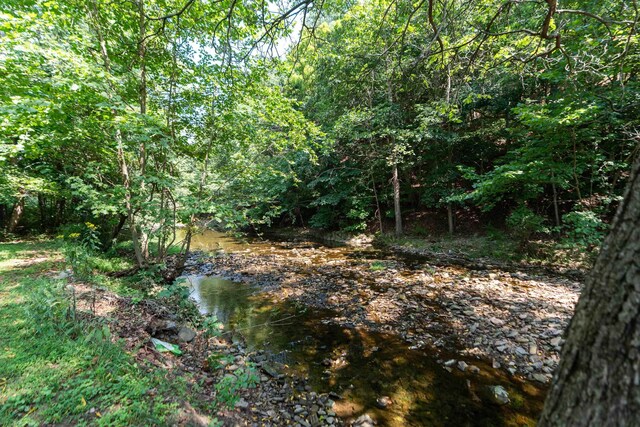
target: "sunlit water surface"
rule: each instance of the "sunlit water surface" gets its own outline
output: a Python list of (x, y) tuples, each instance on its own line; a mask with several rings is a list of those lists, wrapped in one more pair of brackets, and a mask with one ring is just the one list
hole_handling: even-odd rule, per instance
[[(287, 303), (275, 303), (251, 286), (216, 277), (192, 276), (189, 280), (193, 288), (192, 296), (203, 314), (213, 314), (224, 324), (226, 333), (242, 337), (250, 350), (265, 350), (274, 366), (283, 367), (309, 379), (309, 383), (319, 392), (334, 392), (343, 397), (336, 402), (335, 411), (342, 417), (352, 417), (367, 413), (376, 419), (380, 425), (397, 426), (512, 426), (533, 425), (542, 408), (544, 391), (529, 383), (514, 380), (501, 371), (495, 370), (485, 361), (470, 361), (481, 369), (480, 374), (474, 375), (454, 369), (449, 373), (436, 359), (456, 358), (456, 353), (436, 356), (422, 350), (412, 350), (401, 340), (394, 336), (368, 332), (362, 329), (345, 328), (331, 323), (332, 313), (300, 307)], [(292, 245), (266, 241), (242, 242), (220, 233), (211, 231), (197, 237), (192, 243), (192, 249), (213, 251), (217, 250), (265, 253), (277, 246), (279, 250), (289, 249)], [(512, 401), (509, 405), (499, 406), (491, 402), (486, 389), (491, 385), (501, 385), (508, 390)], [(352, 248), (328, 248), (318, 245), (316, 251), (321, 258), (323, 250), (330, 251), (330, 260), (340, 256), (354, 256)], [(377, 408), (376, 399), (382, 396), (389, 396), (394, 403), (385, 409)]]

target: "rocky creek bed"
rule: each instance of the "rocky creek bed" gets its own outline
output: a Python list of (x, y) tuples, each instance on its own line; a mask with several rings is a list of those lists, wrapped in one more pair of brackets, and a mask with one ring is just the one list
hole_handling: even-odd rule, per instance
[(256, 284), (277, 299), (294, 300), (315, 308), (328, 308), (339, 314), (332, 320), (347, 327), (363, 326), (375, 331), (391, 332), (400, 336), (416, 348), (429, 347), (455, 349), (465, 355), (489, 358), (496, 369), (502, 367), (513, 375), (518, 374), (542, 383), (547, 382), (558, 363), (563, 333), (578, 297), (581, 284), (568, 279), (487, 270), (476, 271), (450, 267), (434, 267), (427, 264), (409, 267), (404, 262), (396, 260), (344, 259), (318, 259), (318, 250), (313, 248), (276, 250), (271, 254), (232, 253), (199, 260), (190, 273), (221, 276), (234, 281)]
[[(399, 257), (369, 248), (358, 249), (322, 246), (307, 242), (261, 242), (224, 248), (215, 255), (196, 253), (189, 259), (186, 274), (194, 276), (215, 276), (246, 284), (272, 300), (323, 311), (321, 322), (340, 326), (349, 330), (387, 334), (407, 343), (408, 351), (423, 352), (440, 364), (440, 368), (466, 381), (471, 400), (481, 400), (482, 391), (475, 383), (509, 382), (526, 391), (520, 399), (537, 400), (526, 411), (528, 417), (513, 417), (504, 425), (522, 425), (534, 420), (543, 400), (545, 387), (557, 365), (563, 332), (572, 313), (580, 288), (580, 283), (570, 279), (514, 271), (438, 266), (420, 259)], [(341, 411), (339, 401), (337, 415), (348, 423), (365, 424), (379, 421), (383, 424), (404, 425), (407, 419), (396, 422), (377, 413), (352, 406), (352, 411)], [(322, 423), (330, 417), (317, 411), (324, 403), (301, 404), (301, 408), (315, 407), (315, 412), (294, 407), (292, 422), (302, 425)], [(324, 356), (320, 363), (331, 369), (345, 363), (346, 355), (334, 352)], [(331, 421), (339, 424), (341, 418), (331, 416)], [(380, 395), (379, 407), (388, 396)], [(441, 419), (436, 425), (452, 425)]]
[[(200, 330), (187, 326), (179, 321), (171, 304), (164, 304), (155, 300), (134, 301), (103, 289), (97, 289), (72, 281), (68, 287), (73, 290), (81, 317), (107, 319), (114, 337), (123, 341), (125, 350), (133, 354), (141, 366), (150, 369), (159, 368), (166, 371), (165, 380), (172, 381), (179, 377), (187, 381), (192, 404), (175, 396), (165, 396), (165, 402), (178, 404), (179, 410), (171, 425), (180, 426), (210, 426), (214, 419), (226, 426), (270, 426), (293, 425), (308, 427), (315, 425), (338, 426), (344, 424), (333, 410), (335, 402), (329, 393), (315, 393), (304, 378), (267, 368), (259, 369), (265, 359), (263, 351), (249, 351), (243, 341), (236, 336), (211, 337), (206, 334), (204, 329)], [(178, 345), (183, 354), (177, 355), (165, 352), (158, 352), (151, 342), (152, 337), (159, 338)], [(222, 390), (215, 385), (224, 383), (239, 384), (237, 388), (230, 387), (236, 397), (229, 406), (220, 402)], [(243, 387), (237, 382), (249, 374), (255, 375), (251, 387)], [(212, 367), (207, 357), (214, 353), (221, 363)], [(363, 426), (367, 425), (365, 418), (356, 423)], [(153, 395), (157, 390), (151, 389), (146, 392)], [(217, 407), (215, 414), (210, 411)]]

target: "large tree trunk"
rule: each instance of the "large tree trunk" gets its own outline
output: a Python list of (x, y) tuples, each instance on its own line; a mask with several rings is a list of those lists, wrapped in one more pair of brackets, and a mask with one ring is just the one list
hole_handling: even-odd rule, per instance
[(561, 357), (561, 362), (548, 395), (539, 426), (624, 426), (639, 425), (640, 421), (640, 157), (632, 168), (630, 182), (624, 199), (619, 208), (610, 233), (604, 243), (597, 261), (586, 283), (570, 324)]

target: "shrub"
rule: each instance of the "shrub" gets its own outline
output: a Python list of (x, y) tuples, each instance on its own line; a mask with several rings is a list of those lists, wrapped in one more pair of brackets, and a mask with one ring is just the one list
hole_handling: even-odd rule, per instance
[(563, 229), (566, 236), (566, 240), (570, 243), (579, 245), (591, 249), (594, 247), (599, 246), (604, 238), (607, 226), (593, 211), (573, 211), (563, 216)]
[(512, 212), (507, 218), (506, 223), (510, 233), (513, 236), (521, 243), (523, 243), (530, 239), (534, 234), (543, 233), (548, 233), (549, 229), (545, 226), (543, 217), (537, 214), (522, 204)]

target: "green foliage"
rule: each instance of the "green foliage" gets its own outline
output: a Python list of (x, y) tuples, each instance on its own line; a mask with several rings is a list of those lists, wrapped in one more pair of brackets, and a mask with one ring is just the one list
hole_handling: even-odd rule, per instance
[(73, 291), (67, 288), (66, 284), (62, 283), (52, 283), (45, 279), (37, 279), (31, 282), (32, 287), (32, 291), (24, 305), (24, 317), (34, 320), (29, 324), (35, 334), (41, 334), (53, 331), (66, 335), (74, 335), (78, 333), (78, 325), (76, 322), (76, 308), (74, 305), (74, 298)]
[(202, 326), (206, 323), (208, 318), (203, 318), (198, 311), (197, 307), (189, 297), (191, 293), (190, 288), (181, 281), (177, 281), (167, 286), (164, 286), (160, 291), (155, 294), (155, 297), (159, 299), (168, 306), (172, 306), (178, 316), (178, 317), (189, 323), (198, 326)]
[(567, 214), (562, 217), (563, 223), (563, 229), (566, 234), (565, 238), (567, 242), (587, 248), (591, 248), (599, 246), (603, 241), (607, 227), (605, 223), (592, 211), (574, 211)]
[(100, 247), (100, 240), (97, 228), (94, 224), (88, 222), (80, 226), (74, 226), (70, 229), (78, 231), (69, 232), (69, 226), (66, 230), (68, 233), (58, 236), (64, 240), (63, 251), (66, 261), (71, 267), (75, 276), (80, 280), (88, 280), (92, 274), (94, 265), (93, 261), (93, 257)]
[(512, 211), (512, 213), (506, 218), (506, 223), (510, 233), (520, 242), (525, 242), (530, 239), (533, 235), (541, 233), (549, 233), (549, 228), (545, 226), (545, 221), (543, 217), (535, 213), (523, 204)]
[[(618, 83), (618, 66), (637, 64), (637, 56), (622, 58), (637, 47), (637, 40), (631, 35), (625, 49), (589, 14), (609, 16), (613, 4), (620, 6), (616, 12), (630, 20), (614, 24), (620, 34), (632, 34), (633, 11), (619, 2), (575, 5), (577, 9), (584, 8), (588, 14), (570, 16), (564, 12), (556, 14), (553, 23), (566, 32), (559, 51), (549, 40), (522, 33), (523, 29), (538, 28), (545, 11), (544, 3), (509, 7), (508, 15), (497, 2), (486, 9), (481, 3), (453, 2), (433, 6), (433, 15), (428, 17), (423, 3), (388, 9), (388, 3), (373, 0), (350, 5), (347, 12), (314, 30), (306, 42), (293, 51), (289, 62), (293, 75), (288, 88), (302, 103), (305, 114), (320, 125), (331, 142), (316, 171), (304, 180), (311, 201), (310, 224), (315, 227), (361, 229), (385, 212), (393, 212), (389, 164), (400, 163), (402, 204), (404, 208), (439, 210), (453, 203), (493, 213), (506, 212), (505, 206), (528, 205), (538, 212), (548, 212), (549, 200), (555, 197), (561, 214), (575, 208), (586, 198), (596, 202), (602, 220), (613, 211), (607, 207), (609, 195), (620, 196), (623, 186), (616, 177), (628, 168), (634, 145), (627, 129), (637, 127), (637, 78), (629, 74), (624, 85)], [(498, 36), (478, 35), (478, 29), (489, 25)], [(595, 60), (599, 69), (586, 66)], [(430, 17), (438, 30), (434, 33)]]
[(370, 264), (369, 269), (373, 271), (378, 271), (385, 270), (387, 266), (386, 265), (384, 262), (378, 261), (374, 261), (374, 262)]
[(213, 352), (207, 356), (207, 364), (209, 369), (214, 371), (223, 368), (223, 367), (232, 363), (235, 358), (231, 355), (225, 355), (225, 354)]
[(201, 326), (204, 331), (205, 336), (210, 337), (218, 337), (222, 335), (221, 332), (224, 326), (222, 322), (218, 320), (215, 315), (206, 316), (202, 322)]
[[(165, 379), (166, 372), (150, 366), (142, 366), (115, 341), (105, 323), (73, 319), (73, 297), (66, 285), (43, 275), (52, 265), (48, 263), (36, 263), (33, 268), (15, 270), (7, 263), (35, 257), (57, 257), (54, 243), (13, 243), (0, 246), (0, 280), (0, 311), (0, 328), (3, 332), (0, 353), (0, 378), (5, 379), (0, 398), (0, 424), (4, 426), (17, 426), (51, 424), (104, 425), (162, 425), (172, 423), (178, 410), (177, 404), (166, 400), (164, 396), (186, 396), (186, 382), (179, 378), (169, 382)], [(148, 394), (149, 389), (156, 389), (157, 395)]]
[(248, 364), (245, 366), (240, 367), (231, 374), (225, 374), (222, 378), (215, 386), (216, 394), (216, 400), (217, 404), (232, 407), (239, 400), (239, 396), (238, 392), (243, 389), (254, 388), (259, 382), (258, 370), (252, 364)]
[[(120, 235), (130, 238), (139, 268), (162, 262), (171, 251), (185, 251), (174, 235), (178, 222), (192, 227), (204, 214), (220, 227), (253, 229), (287, 221), (326, 229), (367, 230), (393, 211), (392, 170), (399, 170), (401, 209), (434, 212), (434, 218), (449, 207), (503, 214), (508, 206), (525, 205), (547, 216), (553, 203), (560, 217), (587, 204), (606, 223), (622, 190), (625, 172), (633, 155), (638, 117), (638, 38), (634, 36), (637, 11), (625, 1), (575, 2), (570, 9), (556, 9), (547, 36), (536, 34), (548, 11), (544, 2), (446, 2), (390, 3), (386, 1), (295, 3), (285, 1), (266, 9), (257, 3), (195, 2), (144, 0), (142, 15), (135, 2), (14, 1), (0, 9), (0, 167), (0, 217), (8, 227), (11, 212), (23, 202), (22, 229), (53, 230), (65, 223), (98, 223), (104, 250)], [(293, 22), (303, 14), (309, 18), (293, 44), (276, 58), (268, 56), (279, 37), (292, 35)], [(68, 253), (80, 266), (90, 254)]]

